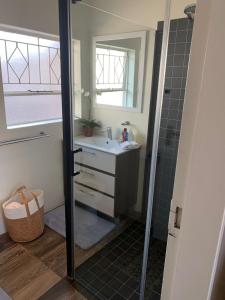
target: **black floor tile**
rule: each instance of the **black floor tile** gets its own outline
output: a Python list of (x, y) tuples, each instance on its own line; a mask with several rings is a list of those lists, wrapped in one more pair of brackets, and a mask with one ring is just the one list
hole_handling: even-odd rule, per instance
[(148, 295), (149, 294), (145, 294), (145, 300), (160, 300), (160, 294), (154, 293), (156, 292), (152, 292)]
[(118, 246), (119, 247), (115, 247), (113, 251), (114, 255), (116, 255), (118, 257), (124, 253), (124, 250), (122, 249)]
[[(113, 300), (134, 300), (139, 299), (140, 279), (141, 277), (144, 241), (145, 225), (135, 222), (118, 237), (86, 262), (76, 269), (77, 280), (87, 291), (93, 295), (94, 299), (104, 300), (108, 299)], [(149, 254), (149, 261), (147, 269), (146, 290), (145, 299), (152, 300), (159, 300), (161, 290), (165, 255), (166, 247), (166, 243), (154, 239), (151, 243)]]
[(95, 295), (99, 292), (99, 288), (98, 290), (97, 286), (93, 285), (91, 283), (88, 285), (85, 286), (88, 287), (89, 292), (94, 295)]
[(98, 278), (95, 278), (94, 280), (89, 283), (89, 285), (93, 287), (98, 290), (101, 290), (104, 285), (104, 282)]
[(130, 297), (133, 293), (134, 289), (126, 285), (123, 285), (118, 291), (119, 294), (126, 299), (129, 299)]
[(111, 262), (108, 258), (104, 257), (97, 263), (102, 267), (100, 268), (103, 268), (104, 269), (108, 267), (111, 263)]
[(139, 294), (135, 292), (136, 293), (133, 293), (131, 297), (130, 296), (129, 300), (139, 300), (140, 296)]
[(109, 299), (111, 300), (127, 300), (125, 298), (118, 294), (116, 294), (111, 298)]
[(109, 266), (106, 270), (109, 274), (116, 276), (120, 271), (120, 268), (119, 268), (113, 264)]
[(110, 281), (111, 281), (112, 277), (112, 274), (109, 273), (105, 271), (104, 271), (98, 275), (98, 277), (102, 282), (107, 283)]
[(130, 287), (135, 289), (139, 287), (140, 284), (139, 281), (132, 278), (130, 278), (126, 283), (126, 285)]
[(107, 256), (108, 260), (112, 263), (118, 258), (117, 255), (115, 255), (111, 250)]
[(114, 278), (108, 283), (113, 289), (118, 290), (119, 290), (124, 283), (117, 279), (118, 278)]
[(107, 300), (111, 298), (115, 293), (116, 295), (116, 291), (109, 286), (110, 285), (106, 285), (99, 291), (100, 292), (95, 295), (98, 297), (100, 295)]
[(129, 277), (125, 272), (121, 271), (116, 275), (117, 279), (121, 280), (119, 281), (126, 283), (124, 282), (128, 281)]
[[(98, 274), (102, 272), (103, 271), (102, 267), (98, 264), (94, 265), (90, 270), (91, 272), (97, 275)], [(78, 274), (80, 273), (79, 271)]]
[(88, 282), (90, 282), (94, 280), (96, 278), (94, 273), (87, 271), (89, 272), (87, 272), (82, 275), (82, 279)]

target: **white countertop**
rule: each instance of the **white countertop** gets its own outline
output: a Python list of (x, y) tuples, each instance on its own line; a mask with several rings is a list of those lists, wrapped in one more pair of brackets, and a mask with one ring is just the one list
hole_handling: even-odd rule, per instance
[(107, 137), (99, 136), (86, 137), (84, 136), (76, 136), (74, 139), (74, 145), (82, 146), (98, 150), (109, 153), (115, 155), (119, 155), (126, 152), (131, 150), (132, 149), (128, 150), (122, 149), (123, 148), (119, 145), (122, 143), (117, 140), (112, 140), (105, 138)]

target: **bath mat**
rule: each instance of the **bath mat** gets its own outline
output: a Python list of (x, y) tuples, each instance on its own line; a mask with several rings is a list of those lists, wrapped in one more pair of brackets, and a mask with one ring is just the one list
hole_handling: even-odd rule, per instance
[(0, 299), (3, 300), (12, 300), (12, 297), (11, 299), (1, 287), (0, 290)]
[[(81, 248), (85, 250), (89, 249), (100, 241), (115, 228), (115, 224), (112, 222), (104, 219), (96, 214), (78, 206), (75, 206), (75, 244)], [(63, 205), (45, 214), (45, 224), (58, 233), (65, 237), (65, 206)]]

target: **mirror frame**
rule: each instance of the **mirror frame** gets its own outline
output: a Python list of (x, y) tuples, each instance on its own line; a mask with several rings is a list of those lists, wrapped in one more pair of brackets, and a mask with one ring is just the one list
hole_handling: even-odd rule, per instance
[[(96, 108), (105, 108), (125, 111), (141, 113), (143, 108), (144, 86), (145, 67), (146, 55), (146, 49), (147, 31), (137, 31), (135, 32), (131, 32), (112, 35), (97, 36), (93, 37), (92, 42), (92, 92), (93, 106)], [(136, 103), (137, 103), (136, 107), (131, 108), (127, 107), (123, 107), (117, 106), (112, 105), (98, 104), (96, 100), (96, 45), (98, 42), (128, 39), (130, 38), (141, 38), (141, 42), (140, 55), (138, 70), (138, 88), (137, 99)]]

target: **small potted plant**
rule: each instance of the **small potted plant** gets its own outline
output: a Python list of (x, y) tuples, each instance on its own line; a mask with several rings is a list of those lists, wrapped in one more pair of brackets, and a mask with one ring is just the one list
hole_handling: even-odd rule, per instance
[(80, 122), (83, 128), (84, 136), (89, 137), (93, 136), (94, 128), (99, 128), (101, 127), (100, 123), (95, 120), (87, 119), (82, 118), (81, 120), (80, 118)]

